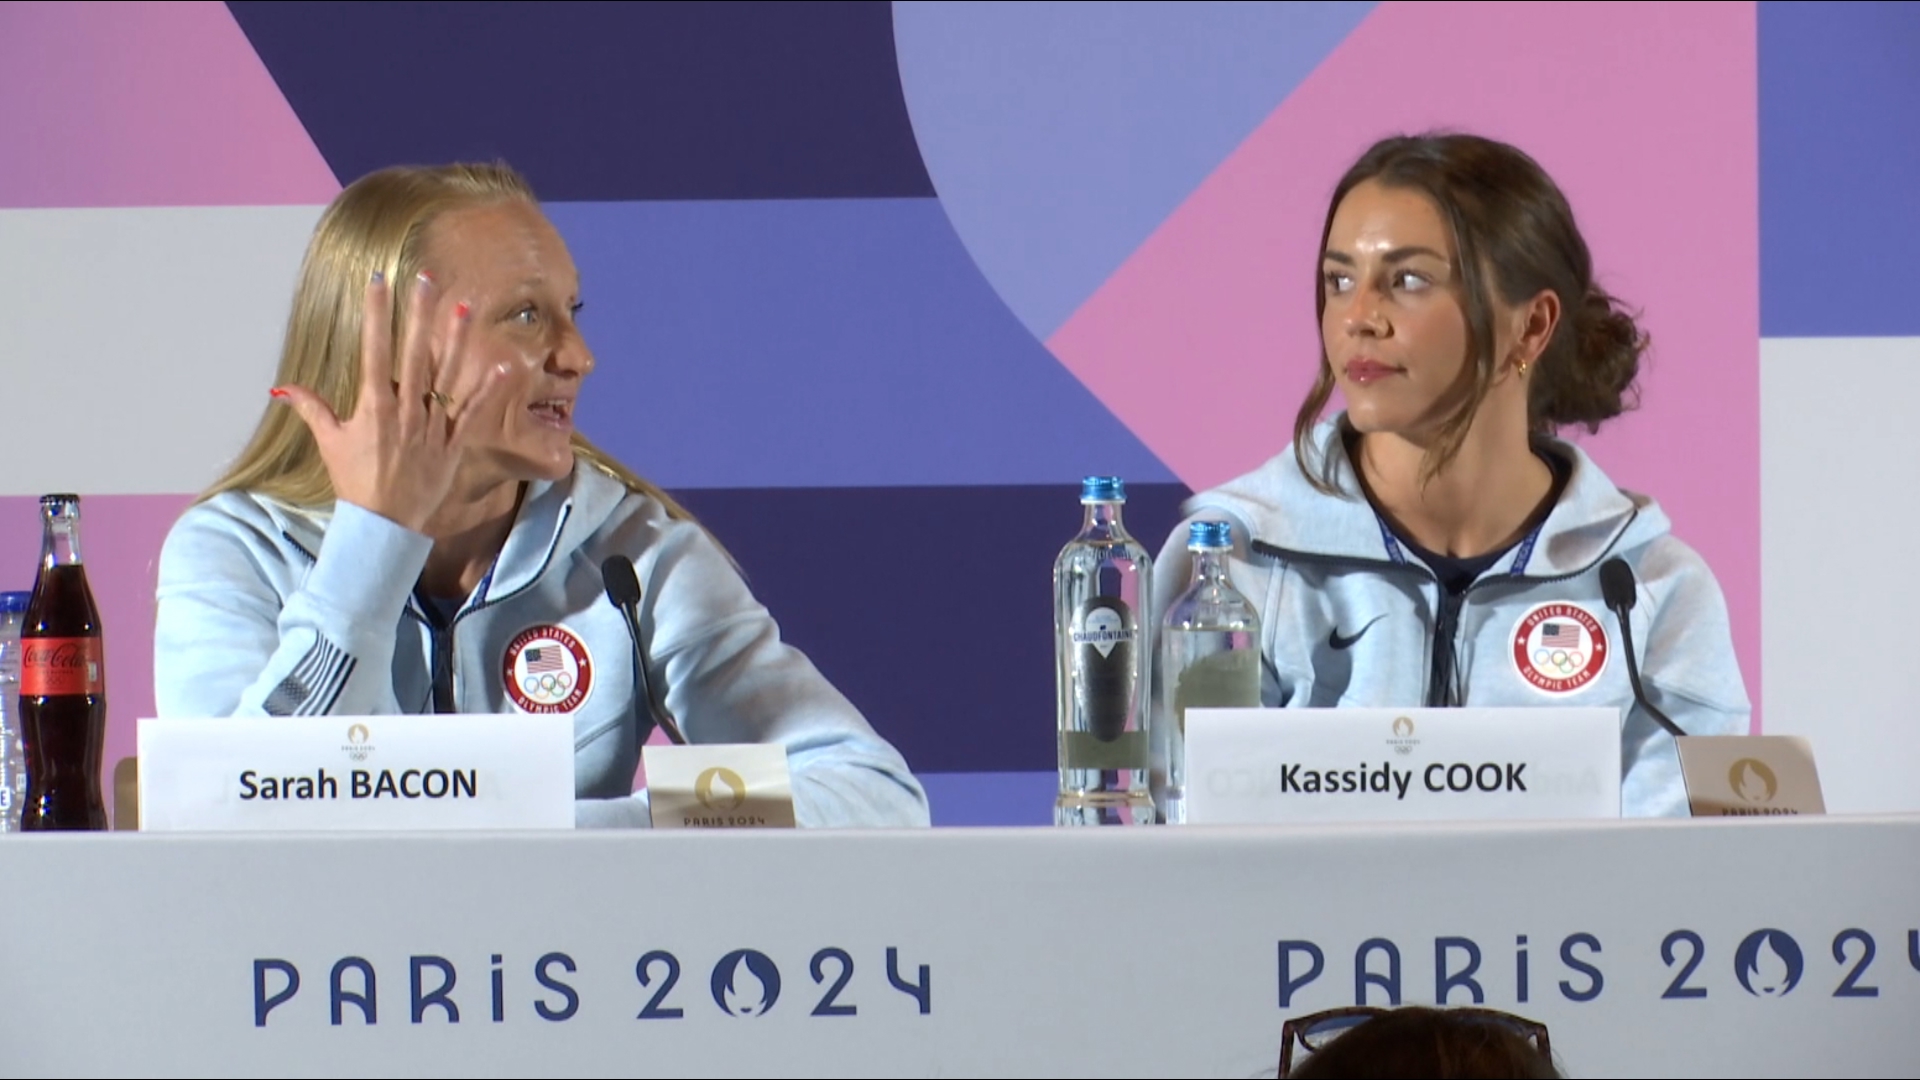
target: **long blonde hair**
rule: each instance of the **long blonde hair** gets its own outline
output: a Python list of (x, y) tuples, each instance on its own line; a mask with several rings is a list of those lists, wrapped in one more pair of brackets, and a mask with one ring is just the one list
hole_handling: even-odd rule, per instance
[[(390, 168), (368, 174), (346, 187), (324, 212), (309, 243), (298, 278), (275, 385), (300, 385), (314, 391), (343, 419), (351, 415), (360, 390), (360, 345), (365, 285), (377, 269), (393, 283), (410, 282), (423, 266), (425, 237), (433, 221), (449, 211), (511, 200), (538, 203), (526, 180), (508, 166), (499, 163)], [(245, 491), (297, 507), (331, 506), (336, 494), (310, 431), (292, 408), (270, 404), (245, 449), (199, 500), (228, 491)], [(662, 504), (670, 517), (691, 522), (693, 516), (662, 490), (638, 476), (576, 431), (572, 437), (574, 455), (629, 488)], [(394, 288), (393, 340), (400, 340), (412, 289)]]

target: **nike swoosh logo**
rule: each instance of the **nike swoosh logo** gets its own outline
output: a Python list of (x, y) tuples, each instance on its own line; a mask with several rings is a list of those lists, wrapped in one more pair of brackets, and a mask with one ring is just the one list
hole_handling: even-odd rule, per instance
[(1329, 646), (1335, 650), (1343, 650), (1347, 649), (1357, 642), (1376, 623), (1385, 616), (1381, 615), (1376, 617), (1364, 625), (1356, 632), (1349, 636), (1342, 636), (1339, 632), (1337, 626), (1331, 630), (1328, 639)]

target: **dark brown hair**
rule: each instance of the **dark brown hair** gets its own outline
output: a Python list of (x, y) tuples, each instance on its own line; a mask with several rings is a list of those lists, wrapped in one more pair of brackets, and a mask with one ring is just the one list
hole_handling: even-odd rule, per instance
[[(1316, 259), (1316, 314), (1323, 321), (1327, 296), (1318, 261), (1327, 244), (1333, 218), (1348, 193), (1366, 181), (1421, 192), (1431, 199), (1449, 226), (1458, 263), (1456, 269), (1466, 315), (1472, 380), (1456, 409), (1446, 419), (1424, 470), (1430, 478), (1458, 452), (1473, 418), (1497, 377), (1491, 296), (1495, 290), (1506, 304), (1519, 304), (1548, 289), (1557, 294), (1562, 314), (1528, 384), (1529, 425), (1536, 434), (1549, 434), (1563, 426), (1579, 424), (1592, 431), (1637, 403), (1634, 382), (1648, 338), (1617, 300), (1593, 282), (1591, 255), (1563, 193), (1533, 158), (1511, 145), (1471, 135), (1431, 133), (1377, 141), (1341, 178), (1332, 195)], [(1316, 470), (1308, 464), (1309, 439), (1336, 385), (1323, 342), (1317, 380), (1294, 420), (1295, 457), (1314, 486), (1330, 493), (1337, 491), (1332, 454)]]
[(1400, 1080), (1470, 1078), (1478, 1080), (1557, 1080), (1561, 1075), (1550, 1058), (1540, 1052), (1518, 1030), (1497, 1022), (1453, 1014), (1445, 1010), (1412, 1005), (1381, 1014), (1340, 1035), (1290, 1071), (1295, 1080), (1396, 1078)]

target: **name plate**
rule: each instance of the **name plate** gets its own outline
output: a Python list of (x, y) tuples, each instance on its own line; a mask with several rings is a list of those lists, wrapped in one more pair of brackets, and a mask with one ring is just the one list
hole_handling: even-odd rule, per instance
[(786, 748), (777, 744), (668, 744), (642, 747), (653, 828), (790, 828), (796, 826)]
[(1186, 715), (1186, 819), (1189, 824), (1270, 824), (1366, 821), (1540, 820), (1620, 817), (1620, 711), (1606, 708), (1463, 708), (1459, 709), (1190, 709)]
[(1747, 816), (1787, 816), (1825, 813), (1824, 800), (1810, 744), (1800, 736), (1685, 736), (1675, 739), (1692, 817)]
[(461, 715), (285, 718), (141, 719), (137, 730), (140, 829), (146, 831), (409, 830), (572, 829), (574, 820), (574, 752), (571, 719), (562, 715)]

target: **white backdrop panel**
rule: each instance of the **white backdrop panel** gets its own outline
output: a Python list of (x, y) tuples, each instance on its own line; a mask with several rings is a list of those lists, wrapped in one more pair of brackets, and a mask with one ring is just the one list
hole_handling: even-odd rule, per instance
[(292, 206), (33, 210), (0, 210), (0, 363), (5, 365), (10, 453), (0, 474), (0, 496), (75, 490), (86, 495), (189, 493), (202, 489), (237, 452), (267, 404), (299, 263), (321, 207)]
[(1920, 397), (1920, 338), (1782, 338), (1762, 342), (1762, 571), (1765, 732), (1807, 736), (1814, 747), (1828, 809), (1835, 813), (1920, 812), (1920, 666), (1908, 652), (1915, 638), (1905, 629), (1920, 613), (1920, 478), (1920, 441), (1911, 417)]

